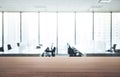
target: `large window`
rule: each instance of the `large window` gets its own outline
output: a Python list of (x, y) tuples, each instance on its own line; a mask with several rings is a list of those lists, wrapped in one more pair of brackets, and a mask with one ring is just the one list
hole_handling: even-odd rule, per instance
[(40, 12), (40, 43), (43, 44), (44, 47), (50, 47), (53, 43), (56, 47), (56, 32), (57, 28), (56, 30), (57, 26), (57, 13), (53, 12), (55, 13), (49, 12)]
[[(92, 13), (76, 13), (76, 44), (78, 47), (78, 49), (79, 47), (82, 52), (87, 52), (87, 48), (88, 49), (90, 48), (91, 45), (88, 44), (90, 44), (92, 40), (92, 35), (93, 23), (93, 19), (92, 15), (93, 17)], [(89, 51), (91, 50), (88, 50)]]
[(16, 44), (20, 42), (20, 13), (14, 12), (15, 13), (11, 12), (5, 12), (4, 15), (4, 38), (5, 48), (7, 44), (11, 44), (12, 47), (13, 45), (12, 49), (15, 45), (16, 46), (18, 45)]
[(0, 11), (0, 47), (2, 47), (2, 13)]
[(117, 48), (119, 48), (120, 50), (120, 13), (112, 13), (112, 45), (115, 44), (117, 44)]
[[(117, 48), (120, 48), (120, 42), (119, 44), (120, 38), (120, 13), (116, 12), (111, 13), (109, 12), (93, 12), (95, 13), (89, 12), (21, 12), (23, 13), (17, 12), (0, 12), (0, 47), (2, 47), (3, 42), (4, 39), (4, 45), (6, 51), (7, 48), (7, 46), (9, 43), (12, 47), (17, 46), (17, 43), (20, 43), (20, 48), (27, 49), (35, 49), (38, 44), (42, 44), (45, 50), (46, 47), (51, 47), (52, 44), (57, 47), (58, 54), (67, 54), (67, 43), (68, 43), (72, 46), (76, 46), (79, 51), (87, 53), (92, 51), (98, 53), (98, 51), (101, 52), (106, 52), (104, 51), (110, 49), (110, 46), (114, 44), (117, 44)], [(2, 33), (4, 30), (4, 35)], [(3, 26), (4, 28), (4, 29), (2, 28)], [(4, 18), (1, 17), (3, 16)]]
[(24, 12), (26, 13), (22, 13), (22, 40), (21, 47), (27, 48), (25, 47), (34, 48), (37, 46), (38, 42), (38, 13), (34, 13), (30, 12), (31, 13)]
[(102, 43), (101, 44), (99, 48), (101, 49), (105, 47), (105, 49), (109, 49), (110, 47), (110, 30), (111, 26), (110, 25), (111, 21), (110, 20), (110, 15), (111, 17), (110, 13), (94, 13), (94, 40), (98, 42), (98, 43)]
[(75, 13), (58, 13), (58, 53), (62, 53), (60, 54), (65, 53), (67, 54), (67, 43), (71, 44), (69, 45), (74, 45), (75, 41), (74, 40), (75, 24)]

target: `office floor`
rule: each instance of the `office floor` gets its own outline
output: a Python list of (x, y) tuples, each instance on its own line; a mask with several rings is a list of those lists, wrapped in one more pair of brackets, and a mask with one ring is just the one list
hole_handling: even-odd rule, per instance
[(23, 57), (0, 57), (0, 77), (120, 77), (120, 57), (62, 57), (58, 56), (56, 57)]

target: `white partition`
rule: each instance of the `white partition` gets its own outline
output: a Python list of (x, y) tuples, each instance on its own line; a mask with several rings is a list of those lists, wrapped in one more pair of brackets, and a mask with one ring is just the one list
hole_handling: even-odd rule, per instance
[(104, 41), (106, 44), (106, 50), (110, 48), (110, 41), (111, 43), (110, 38), (111, 40), (110, 36), (111, 38), (110, 34), (110, 30), (111, 26), (110, 25), (111, 21), (110, 20), (110, 15), (111, 17), (110, 13), (94, 13), (94, 40), (97, 41)]
[(113, 13), (112, 14), (112, 19), (113, 17), (112, 22), (113, 20), (112, 25), (112, 45), (115, 44), (117, 44), (117, 47), (115, 48), (120, 49), (120, 13), (119, 12), (115, 13), (117, 12)]
[(52, 43), (56, 46), (56, 40), (57, 34), (56, 36), (57, 32), (57, 13), (53, 12), (40, 12), (40, 22), (39, 20), (40, 24), (40, 42), (43, 46), (44, 47), (51, 47)]
[(92, 13), (88, 13), (84, 12), (80, 13), (82, 12), (77, 12), (76, 15), (76, 45), (79, 45), (79, 50), (80, 48), (81, 52), (85, 52), (83, 53), (91, 51), (93, 48), (91, 44), (92, 44), (94, 43), (91, 43), (92, 37), (92, 31), (93, 27), (92, 23), (93, 25), (93, 20)]
[(6, 51), (7, 49), (6, 48), (8, 47), (6, 47), (9, 43), (13, 49), (14, 48), (18, 45), (16, 44), (20, 42), (20, 13), (18, 12), (4, 12), (4, 46)]
[(77, 44), (75, 45), (76, 49), (83, 53), (83, 54), (90, 53), (106, 53), (106, 49), (105, 51), (106, 45), (104, 41), (98, 41), (90, 40), (92, 41), (88, 40), (90, 41), (85, 41), (83, 45), (79, 44)]
[(38, 42), (38, 13), (30, 12), (23, 12), (22, 15), (22, 40), (21, 44), (22, 48), (27, 48), (25, 47), (34, 48), (37, 46)]
[(62, 53), (67, 54), (67, 43), (72, 44), (73, 46), (74, 42), (74, 36), (75, 30), (74, 32), (75, 28), (75, 13), (71, 13), (73, 12), (69, 13), (66, 12), (64, 13), (65, 12), (61, 13), (62, 12), (58, 13), (58, 53), (62, 54), (64, 54)]

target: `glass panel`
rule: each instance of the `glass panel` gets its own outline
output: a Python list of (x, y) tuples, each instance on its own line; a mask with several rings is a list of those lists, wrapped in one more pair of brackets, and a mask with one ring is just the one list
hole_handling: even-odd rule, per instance
[(33, 12), (29, 13), (25, 12), (27, 13), (22, 13), (22, 38), (21, 49), (23, 46), (23, 49), (29, 47), (29, 49), (32, 48), (32, 49), (36, 47), (38, 43), (38, 13), (31, 13)]
[(2, 47), (2, 13), (0, 11), (0, 47)]
[(112, 13), (112, 17), (113, 15), (112, 20), (112, 45), (115, 44), (117, 44), (117, 49), (120, 49), (120, 13)]
[(93, 19), (92, 15), (93, 17), (92, 13), (76, 13), (76, 41), (77, 49), (78, 47), (80, 51), (83, 52), (89, 52), (90, 51), (90, 47), (91, 45), (90, 46), (92, 39), (92, 30), (93, 26), (92, 28), (93, 23)]
[(110, 48), (110, 15), (111, 17), (110, 13), (95, 13), (94, 16), (94, 37), (95, 41), (98, 41), (96, 42), (101, 43), (101, 46), (100, 44), (99, 49), (97, 48), (98, 51), (101, 47), (101, 49), (104, 49), (103, 52), (108, 49)]
[(43, 44), (44, 47), (51, 47), (52, 43), (56, 46), (56, 32), (57, 18), (57, 13), (47, 12), (41, 12), (40, 15), (40, 43)]
[(75, 25), (75, 13), (58, 13), (58, 53), (62, 54), (64, 54), (62, 53), (67, 54), (67, 43), (71, 44), (69, 45), (74, 45), (74, 34), (75, 30), (74, 32), (75, 27), (74, 29)]
[(16, 46), (18, 45), (16, 44), (20, 42), (20, 13), (18, 13), (8, 12), (10, 13), (6, 12), (4, 14), (4, 38), (5, 48), (7, 44), (11, 44), (12, 48), (14, 48)]

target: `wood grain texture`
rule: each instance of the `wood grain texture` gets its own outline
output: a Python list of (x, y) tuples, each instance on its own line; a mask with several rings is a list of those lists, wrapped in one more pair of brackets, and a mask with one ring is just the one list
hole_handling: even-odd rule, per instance
[(120, 77), (120, 57), (0, 57), (0, 77)]

